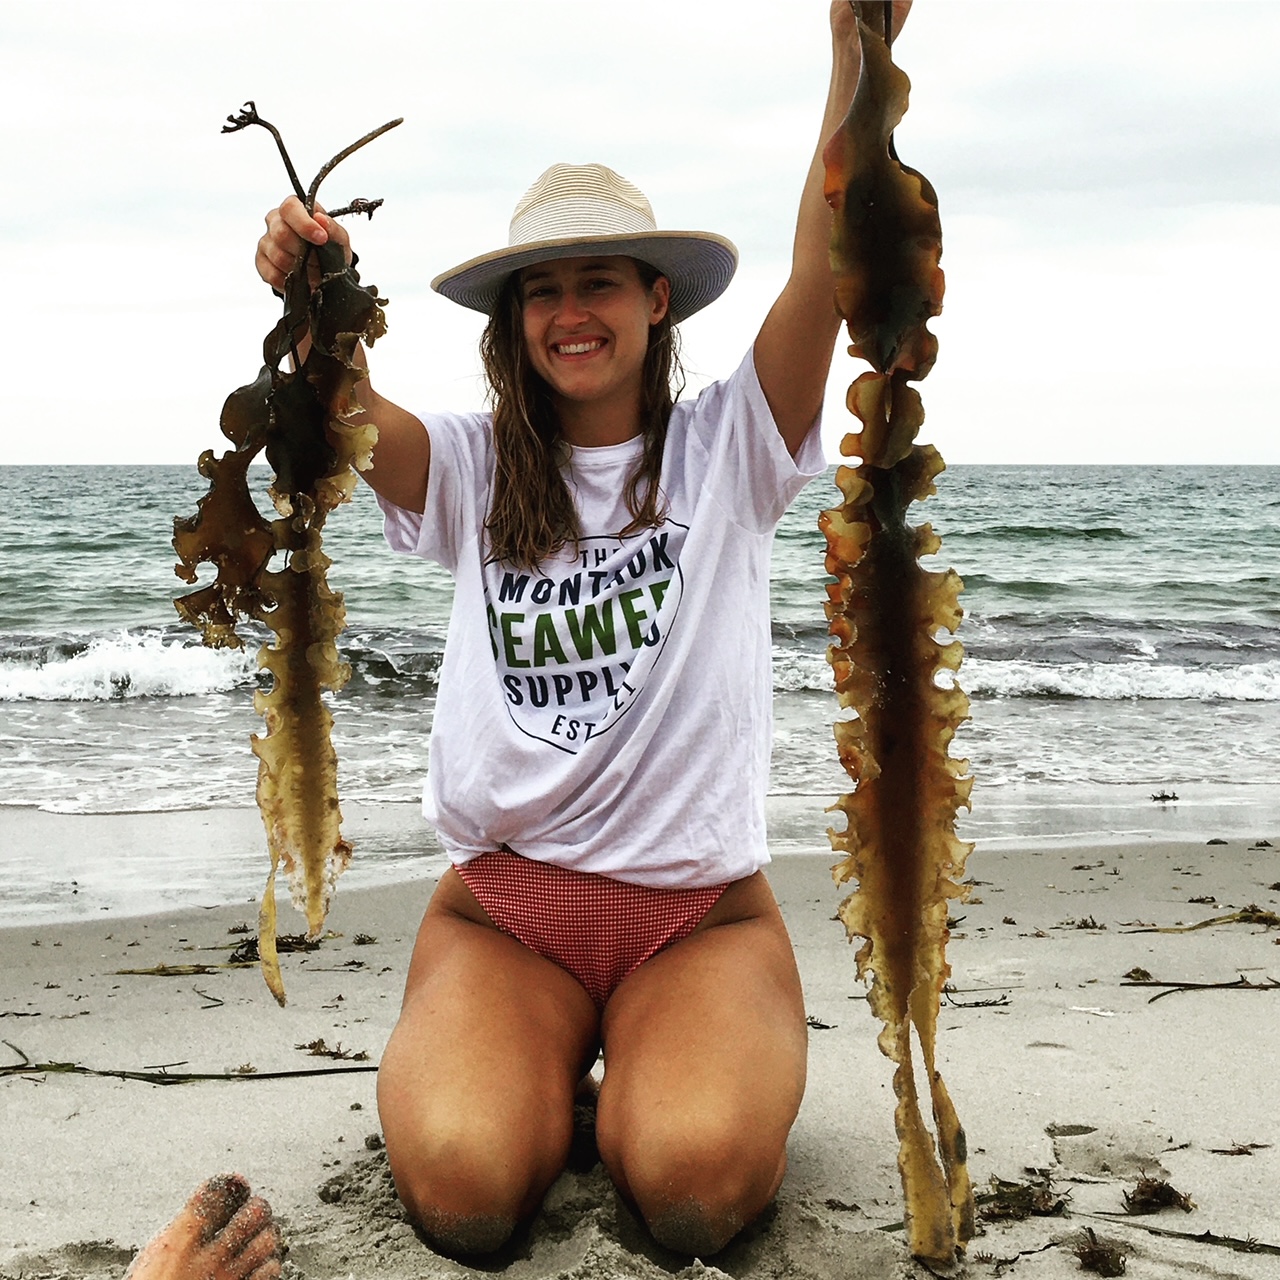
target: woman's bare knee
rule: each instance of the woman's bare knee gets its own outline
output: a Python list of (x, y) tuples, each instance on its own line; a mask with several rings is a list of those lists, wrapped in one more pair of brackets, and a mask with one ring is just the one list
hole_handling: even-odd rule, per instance
[(713, 1256), (723, 1250), (751, 1220), (739, 1212), (714, 1209), (697, 1199), (690, 1198), (681, 1203), (666, 1206), (644, 1219), (649, 1231), (657, 1243), (674, 1252), (700, 1258)]
[(437, 1251), (447, 1256), (466, 1257), (493, 1253), (504, 1246), (510, 1239), (518, 1223), (517, 1219), (490, 1214), (475, 1214), (467, 1215), (449, 1214), (428, 1206), (418, 1213), (410, 1213), (411, 1218)]
[(799, 1108), (805, 1080), (806, 1037), (803, 1002), (786, 931), (769, 898), (756, 913), (720, 923), (677, 944), (636, 971), (618, 990), (605, 1014), (605, 1072), (597, 1115), (596, 1137), (600, 1154), (621, 1193), (636, 1207), (659, 1242), (682, 1253), (701, 1255), (718, 1252), (771, 1202), (783, 1178), (786, 1138)]
[(662, 1185), (644, 1186), (642, 1180), (632, 1177), (629, 1185), (643, 1188), (634, 1203), (655, 1240), (670, 1250), (701, 1258), (720, 1252), (772, 1202), (786, 1163), (782, 1156), (774, 1167), (747, 1171), (740, 1168), (706, 1167), (695, 1177), (675, 1178)]
[(785, 1168), (785, 1133), (776, 1142), (761, 1138), (742, 1117), (722, 1117), (723, 1123), (691, 1115), (670, 1125), (650, 1122), (621, 1133), (606, 1126), (596, 1132), (601, 1156), (616, 1185), (644, 1219), (655, 1239), (667, 1248), (697, 1257), (719, 1252), (774, 1199)]
[(387, 1082), (380, 1080), (379, 1101), (384, 1115), (399, 1118), (383, 1125), (389, 1161), (397, 1193), (410, 1219), (446, 1252), (465, 1254), (490, 1252), (504, 1244), (520, 1221), (532, 1214), (566, 1160), (571, 1136), (571, 1109), (567, 1101), (557, 1124), (557, 1109), (547, 1108), (542, 1116), (515, 1116), (498, 1107), (485, 1107), (456, 1095), (435, 1100), (398, 1098), (394, 1071)]
[(410, 1218), (435, 1236), (445, 1224), (485, 1218), (514, 1225), (529, 1191), (526, 1185), (512, 1185), (511, 1172), (491, 1153), (475, 1147), (440, 1139), (412, 1144), (388, 1143), (388, 1156), (397, 1193)]
[[(438, 890), (419, 934), (400, 1018), (385, 1051), (378, 1077), (378, 1103), (389, 1161), (399, 1196), (410, 1218), (444, 1253), (488, 1253), (502, 1246), (519, 1223), (532, 1214), (567, 1160), (572, 1134), (573, 1094), (584, 1058), (593, 1051), (599, 1022), (589, 998), (565, 973), (495, 930), (452, 912)], [(476, 1012), (479, 991), (484, 1013)]]
[(518, 1224), (539, 1202), (546, 1185), (536, 1172), (512, 1160), (481, 1123), (465, 1132), (450, 1124), (422, 1130), (410, 1138), (387, 1132), (387, 1152), (397, 1194), (410, 1220), (426, 1234), (437, 1248), (448, 1254), (476, 1254), (492, 1252), (504, 1245)]

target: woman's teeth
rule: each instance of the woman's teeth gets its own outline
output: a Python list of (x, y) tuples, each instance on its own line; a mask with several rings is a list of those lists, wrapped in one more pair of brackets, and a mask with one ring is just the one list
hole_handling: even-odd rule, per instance
[(559, 354), (566, 355), (584, 354), (601, 348), (605, 344), (600, 339), (586, 342), (557, 344), (556, 349)]

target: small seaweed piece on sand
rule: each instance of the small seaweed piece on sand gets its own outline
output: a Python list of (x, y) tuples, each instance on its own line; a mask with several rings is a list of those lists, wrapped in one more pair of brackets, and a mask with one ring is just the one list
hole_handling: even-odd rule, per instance
[(977, 1197), (980, 1218), (987, 1222), (1024, 1220), (1031, 1216), (1063, 1216), (1066, 1212), (1066, 1204), (1070, 1193), (1058, 1195), (1053, 1191), (1048, 1178), (1033, 1179), (1026, 1182), (1007, 1181), (993, 1175), (990, 1180), (991, 1191)]
[(1082, 1235), (1073, 1247), (1073, 1251), (1080, 1263), (1081, 1269), (1106, 1277), (1116, 1277), (1124, 1274), (1126, 1267), (1126, 1255), (1119, 1244), (1098, 1238), (1091, 1228), (1085, 1227)]
[(1237, 1143), (1228, 1148), (1210, 1149), (1210, 1153), (1231, 1156), (1250, 1156), (1257, 1150), (1269, 1149), (1271, 1144), (1264, 1144), (1251, 1142), (1242, 1144)]
[(1232, 919), (1241, 923), (1260, 924), (1269, 927), (1280, 927), (1280, 914), (1260, 908), (1257, 904), (1251, 904), (1242, 910), (1235, 913)]
[(963, 1009), (972, 1008), (1005, 1007), (1011, 1003), (1010, 998), (1007, 993), (1002, 993), (992, 998), (969, 1001), (961, 1001), (956, 999), (957, 990), (952, 984), (948, 983), (943, 986), (943, 996), (950, 1007)]
[(1196, 1207), (1189, 1195), (1178, 1191), (1166, 1181), (1141, 1175), (1133, 1191), (1124, 1193), (1125, 1212), (1132, 1215), (1157, 1213), (1166, 1208), (1175, 1207), (1189, 1213)]
[(145, 976), (168, 977), (205, 976), (215, 973), (219, 969), (230, 965), (216, 965), (194, 964), (178, 965), (160, 964), (155, 966), (144, 968), (130, 968), (113, 971), (113, 976)]
[(1253, 903), (1242, 909), (1226, 915), (1211, 918), (1192, 925), (1183, 925), (1160, 927), (1150, 926), (1126, 930), (1132, 933), (1154, 932), (1165, 933), (1181, 933), (1193, 931), (1217, 925), (1237, 923), (1261, 925), (1268, 928), (1280, 926), (1280, 914), (1264, 909)]
[(1107, 930), (1107, 924), (1098, 922), (1093, 916), (1085, 916), (1073, 922), (1073, 927), (1078, 930), (1103, 931)]
[[(1127, 981), (1120, 984), (1127, 986), (1148, 986), (1165, 988), (1149, 999), (1148, 1004), (1179, 991), (1216, 990), (1251, 991), (1280, 991), (1280, 981), (1270, 978), (1258, 983), (1251, 982), (1242, 975), (1235, 980), (1227, 982), (1190, 982), (1143, 980)], [(1280, 938), (1275, 941), (1280, 944)]]
[(174, 1072), (165, 1067), (141, 1071), (107, 1068), (99, 1069), (72, 1062), (35, 1062), (13, 1041), (3, 1040), (5, 1044), (21, 1061), (0, 1066), (0, 1078), (16, 1075), (29, 1075), (47, 1073), (70, 1074), (144, 1082), (151, 1085), (177, 1085), (199, 1081), (224, 1081), (245, 1078), (268, 1080), (333, 1074), (377, 1072), (377, 1065), (367, 1065), (260, 1072), (251, 1064), (246, 1063), (237, 1068), (221, 1072)]
[(312, 1056), (320, 1056), (336, 1060), (367, 1061), (369, 1057), (368, 1051), (351, 1052), (343, 1049), (339, 1042), (331, 1049), (322, 1037), (311, 1042), (295, 1045), (295, 1049), (306, 1051)]
[(1136, 966), (1123, 975), (1126, 980), (1137, 983), (1148, 983), (1153, 981), (1153, 975), (1147, 970), (1139, 966)]
[(1178, 1231), (1131, 1219), (1127, 1224), (1131, 1228), (1158, 1237), (1223, 1248), (1236, 1252), (1280, 1256), (1280, 1246), (1261, 1241), (1254, 1237), (1236, 1237), (1216, 1234), (1209, 1230), (1198, 1232)]
[(231, 950), (230, 962), (236, 964), (257, 964), (260, 960), (257, 936), (252, 936), (246, 938)]
[[(276, 953), (312, 952), (318, 950), (323, 939), (338, 936), (329, 931), (321, 938), (313, 938), (306, 934), (276, 935), (275, 943)], [(256, 935), (247, 938), (231, 951), (230, 962), (237, 964), (247, 964), (258, 963), (260, 959), (259, 939)]]

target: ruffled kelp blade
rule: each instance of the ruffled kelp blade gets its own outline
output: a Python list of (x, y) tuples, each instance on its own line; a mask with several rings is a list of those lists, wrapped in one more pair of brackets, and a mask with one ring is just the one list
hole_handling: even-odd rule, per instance
[[(941, 236), (936, 197), (928, 181), (896, 160), (891, 135), (906, 109), (909, 81), (893, 63), (883, 33), (884, 4), (858, 4), (862, 69), (848, 117), (824, 150), (827, 199), (835, 214), (831, 253), (839, 311), (848, 324), (852, 353), (873, 366), (849, 388), (848, 407), (862, 425), (842, 442), (842, 454), (861, 461), (837, 469), (843, 501), (819, 518), (827, 543), (829, 651), (840, 706), (854, 716), (835, 725), (838, 754), (856, 787), (831, 807), (845, 816), (844, 828), (829, 832), (833, 848), (845, 856), (833, 870), (837, 883), (858, 882), (838, 912), (850, 936), (864, 939), (857, 955), (858, 976), (871, 978), (869, 1004), (884, 1025), (878, 1045), (894, 1063), (895, 1119), (910, 1250), (933, 1267), (954, 1268), (975, 1227), (964, 1134), (935, 1062), (937, 1019), (942, 991), (950, 971), (945, 959), (949, 904), (965, 895), (960, 882), (970, 847), (955, 838), (956, 811), (969, 803), (968, 762), (949, 758), (949, 745), (968, 712), (967, 700), (952, 678), (962, 659), (960, 642), (936, 638), (954, 633), (961, 618), (958, 575), (923, 569), (919, 557), (937, 553), (941, 542), (928, 525), (911, 526), (907, 519), (911, 505), (929, 496), (944, 465), (936, 449), (914, 443), (925, 413), (912, 381), (927, 375), (938, 347), (925, 323), (942, 308)], [(913, 1032), (930, 1093), (936, 1142), (922, 1116), (912, 1053)]]

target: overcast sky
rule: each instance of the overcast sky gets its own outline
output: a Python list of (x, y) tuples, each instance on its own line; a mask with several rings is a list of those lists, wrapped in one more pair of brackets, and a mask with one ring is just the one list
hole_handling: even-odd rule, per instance
[[(830, 60), (824, 0), (672, 0), (584, 5), (527, 0), (155, 3), (138, 0), (0, 0), (2, 227), (7, 288), (0, 329), (12, 373), (0, 409), (0, 463), (185, 462), (221, 441), (216, 418), (226, 393), (255, 376), (278, 306), (251, 268), (262, 216), (288, 188), (275, 148), (263, 130), (220, 136), (220, 123), (249, 97), (282, 131), (305, 182), (333, 152), (394, 115), (406, 123), (337, 169), (321, 195), (331, 205), (359, 195), (387, 200), (371, 224), (354, 226), (363, 277), (389, 298), (389, 333), (372, 354), (379, 389), (412, 409), (459, 409), (482, 403), (474, 351), (480, 320), (428, 291), (435, 273), (504, 243), (513, 202), (549, 163), (602, 161), (639, 183), (665, 227), (719, 231), (739, 244), (743, 267), (726, 297), (683, 327), (691, 388), (732, 370), (785, 277), (799, 186), (815, 142)], [(953, 462), (1280, 463), (1280, 2), (1276, 0), (918, 0), (895, 54), (913, 81), (911, 108), (897, 136), (900, 155), (931, 178), (941, 199), (947, 291), (938, 364), (922, 388), (928, 419), (922, 432)], [(858, 369), (838, 352), (825, 430), (832, 445), (849, 423), (841, 393)]]

